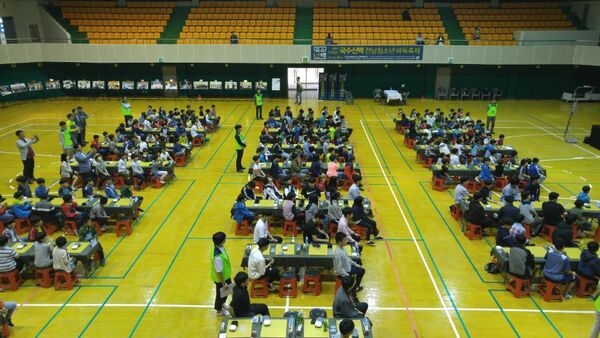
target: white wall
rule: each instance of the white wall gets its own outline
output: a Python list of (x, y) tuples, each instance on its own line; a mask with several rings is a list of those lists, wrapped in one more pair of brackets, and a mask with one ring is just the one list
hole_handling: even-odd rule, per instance
[(518, 41), (520, 46), (547, 45), (587, 45), (594, 46), (598, 45), (598, 31), (594, 30), (522, 30), (513, 32), (513, 38)]
[(40, 33), (43, 36), (44, 27), (42, 27), (40, 16), (40, 9), (36, 0), (0, 0), (0, 16), (4, 17), (8, 16), (14, 18), (16, 29), (17, 38), (23, 41), (27, 41), (31, 38), (29, 30), (29, 25), (32, 24), (38, 25)]
[(40, 13), (41, 31), (42, 38), (44, 42), (56, 42), (71, 43), (71, 37), (69, 33), (48, 13), (44, 10), (40, 8), (39, 15)]

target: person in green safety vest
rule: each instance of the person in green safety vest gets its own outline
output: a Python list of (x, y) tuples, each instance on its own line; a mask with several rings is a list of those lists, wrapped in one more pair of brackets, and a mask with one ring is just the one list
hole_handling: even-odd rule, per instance
[(242, 166), (242, 161), (244, 149), (246, 146), (245, 137), (241, 134), (241, 130), (242, 126), (240, 124), (236, 124), (235, 127), (235, 147), (237, 155), (236, 162), (236, 170), (241, 173), (246, 168)]
[(486, 130), (493, 134), (494, 132), (495, 122), (497, 111), (497, 105), (494, 99), (488, 104), (487, 109), (487, 113)]
[(593, 300), (594, 300), (595, 312), (595, 320), (590, 337), (593, 338), (598, 338), (600, 333), (600, 297), (598, 297), (600, 294), (600, 283), (599, 281), (596, 291), (589, 297)]
[(259, 88), (254, 96), (256, 111), (256, 120), (261, 120), (263, 119), (262, 112), (263, 100), (263, 96), (260, 89)]
[(214, 308), (219, 316), (229, 316), (229, 311), (226, 303), (228, 292), (223, 297), (222, 292), (226, 286), (230, 288), (232, 287), (231, 283), (232, 283), (231, 279), (232, 273), (230, 259), (225, 249), (226, 234), (220, 231), (213, 234), (212, 239), (214, 246), (211, 251), (211, 270), (210, 272), (212, 281), (214, 282), (216, 291)]
[(67, 155), (67, 159), (70, 160), (73, 158), (74, 150), (70, 132), (67, 130), (67, 126), (65, 121), (60, 121), (59, 124), (60, 128), (59, 133), (59, 140), (64, 153)]
[(133, 118), (131, 110), (131, 105), (128, 101), (126, 97), (123, 97), (121, 103), (121, 112), (124, 117), (125, 122), (125, 126), (128, 127), (130, 126), (130, 122)]

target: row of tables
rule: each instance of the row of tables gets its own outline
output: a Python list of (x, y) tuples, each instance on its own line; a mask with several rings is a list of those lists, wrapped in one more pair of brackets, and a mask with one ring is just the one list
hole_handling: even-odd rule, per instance
[[(134, 218), (137, 213), (138, 209), (141, 205), (141, 200), (137, 198), (120, 198), (118, 199), (110, 199), (106, 206), (104, 208), (108, 216), (124, 216), (128, 218)], [(88, 214), (95, 205), (99, 202), (100, 198), (74, 198), (73, 201), (77, 203), (76, 210)], [(54, 198), (51, 202), (55, 208), (59, 208), (63, 202), (61, 198)], [(32, 212), (39, 215), (46, 212), (32, 209)], [(35, 206), (39, 199), (33, 199), (32, 205)]]
[[(600, 215), (600, 201), (593, 201), (593, 203), (585, 204), (583, 208), (583, 215), (587, 217), (598, 218)], [(484, 205), (484, 210), (487, 216), (492, 216), (498, 212), (503, 205), (501, 202), (490, 201), (489, 204)], [(559, 203), (561, 203), (566, 210), (570, 210), (574, 205), (574, 200), (563, 199), (559, 199)], [(531, 203), (539, 216), (543, 216), (542, 203), (545, 201), (536, 201)], [(462, 200), (459, 206), (465, 215), (469, 207), (469, 202), (466, 200)], [(519, 202), (514, 202), (517, 207)]]
[[(283, 218), (283, 200), (275, 201), (277, 200), (257, 199), (255, 200), (246, 200), (245, 202), (246, 208), (257, 214), (275, 216), (273, 217)], [(319, 200), (318, 209), (324, 211), (328, 210), (331, 201), (324, 199), (324, 195), (322, 193), (322, 199)], [(303, 211), (308, 202), (305, 198), (297, 198), (295, 201), (295, 207)], [(346, 198), (338, 199), (338, 204), (341, 209), (352, 206), (353, 202)], [(368, 198), (364, 197), (363, 205), (367, 211), (371, 209), (371, 203)]]
[[(282, 161), (279, 166), (283, 169), (291, 169), (291, 161)], [(261, 169), (265, 170), (269, 170), (271, 167), (271, 162), (260, 162)], [(361, 170), (360, 166), (358, 162), (353, 162), (352, 165), (353, 170), (360, 174)], [(304, 169), (310, 169), (313, 162), (307, 162), (303, 161), (301, 168)], [(346, 163), (342, 162), (338, 162), (338, 170), (343, 172), (346, 165)], [(327, 171), (328, 167), (327, 168), (328, 162), (321, 162), (321, 167), (323, 171)], [(249, 164), (250, 169), (253, 166), (254, 162)]]
[[(114, 175), (118, 173), (118, 161), (105, 161), (105, 165), (107, 170), (109, 174)], [(142, 169), (146, 175), (151, 173), (151, 166), (152, 162), (144, 161), (140, 161), (140, 165)], [(70, 168), (74, 171), (79, 171), (79, 165), (77, 161), (73, 159), (69, 163)], [(131, 169), (133, 161), (127, 161), (127, 169)], [(165, 162), (161, 162), (161, 166), (165, 166), (169, 163)]]

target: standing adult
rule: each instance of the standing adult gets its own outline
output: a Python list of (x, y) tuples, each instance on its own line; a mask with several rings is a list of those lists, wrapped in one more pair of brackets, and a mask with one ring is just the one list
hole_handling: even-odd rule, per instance
[(79, 168), (78, 172), (83, 177), (83, 182), (87, 182), (90, 180), (92, 180), (94, 175), (92, 163), (90, 159), (94, 157), (95, 153), (96, 153), (95, 148), (91, 148), (90, 152), (86, 154), (83, 153), (81, 144), (75, 144), (75, 150), (74, 159), (78, 162)]
[(79, 142), (80, 129), (76, 121), (76, 111), (74, 108), (71, 113), (67, 115), (66, 127), (70, 134), (73, 144), (78, 144)]
[(232, 273), (230, 260), (224, 246), (226, 241), (226, 234), (220, 231), (212, 235), (212, 240), (214, 245), (211, 254), (211, 278), (215, 285), (216, 294), (215, 299), (214, 308), (219, 316), (225, 316), (229, 315), (229, 312), (225, 303), (227, 299), (227, 295), (223, 296), (221, 294), (221, 287), (230, 286)]
[(63, 150), (63, 153), (66, 154), (68, 160), (72, 160), (74, 151), (73, 142), (71, 138), (71, 133), (68, 131), (66, 122), (64, 121), (60, 121), (59, 124), (60, 129), (59, 132), (59, 141)]
[(246, 146), (245, 138), (241, 133), (242, 126), (240, 124), (236, 124), (235, 127), (235, 146), (237, 155), (236, 162), (236, 170), (241, 173), (245, 169), (242, 165), (242, 161), (244, 149)]
[(78, 106), (76, 112), (77, 119), (77, 123), (80, 129), (79, 139), (78, 142), (83, 145), (87, 144), (86, 139), (86, 132), (87, 120), (90, 116), (82, 110), (84, 109), (80, 106)]
[(296, 82), (296, 101), (295, 103), (300, 105), (302, 102), (302, 95), (303, 87), (300, 80), (300, 77), (297, 77)]
[(497, 112), (497, 105), (494, 99), (489, 104), (488, 103), (487, 110), (486, 130), (493, 134), (494, 132), (495, 123)]
[(263, 119), (262, 112), (263, 100), (263, 96), (260, 89), (259, 88), (254, 96), (256, 111), (256, 120), (261, 120)]
[(16, 144), (20, 152), (21, 159), (23, 164), (23, 176), (25, 176), (30, 184), (35, 180), (34, 173), (34, 169), (35, 163), (34, 158), (35, 154), (31, 145), (39, 141), (38, 135), (34, 135), (32, 139), (27, 139), (23, 130), (17, 130), (15, 133), (18, 139), (17, 138)]
[(124, 117), (125, 125), (126, 127), (130, 125), (130, 122), (133, 118), (131, 110), (131, 105), (125, 96), (124, 98), (123, 96), (121, 103), (121, 112)]

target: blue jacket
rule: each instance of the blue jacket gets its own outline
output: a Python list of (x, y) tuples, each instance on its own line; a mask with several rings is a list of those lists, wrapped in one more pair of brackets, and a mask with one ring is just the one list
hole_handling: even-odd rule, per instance
[(18, 218), (28, 218), (31, 212), (31, 205), (28, 203), (22, 203), (24, 204), (17, 203), (12, 206), (12, 211), (15, 217)]
[(233, 210), (234, 208), (233, 218), (237, 221), (235, 222), (241, 223), (244, 219), (244, 217), (248, 217), (249, 216), (253, 217), (254, 215), (255, 214), (248, 210), (244, 203), (245, 202), (236, 202), (234, 205)]
[(485, 164), (482, 164), (481, 166), (481, 170), (479, 176), (481, 180), (485, 182), (485, 181), (492, 180), (492, 175), (489, 166)]
[(105, 188), (105, 193), (107, 198), (119, 198), (119, 196), (114, 186), (115, 185), (106, 185)]

